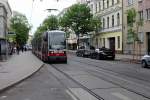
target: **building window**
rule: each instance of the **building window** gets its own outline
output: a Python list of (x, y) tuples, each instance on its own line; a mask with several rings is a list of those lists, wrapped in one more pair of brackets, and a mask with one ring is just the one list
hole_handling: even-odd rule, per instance
[(103, 29), (105, 29), (105, 18), (103, 18)]
[(117, 26), (121, 25), (120, 24), (120, 14), (118, 12), (117, 17)]
[(109, 17), (107, 17), (107, 28), (109, 28)]
[(105, 38), (103, 38), (103, 45), (105, 48)]
[(119, 49), (120, 47), (120, 36), (117, 36), (118, 46)]
[(133, 4), (133, 0), (126, 0), (128, 1), (128, 5), (132, 5)]
[(97, 14), (98, 11), (97, 4), (97, 2), (95, 6), (96, 12)]
[(103, 10), (105, 7), (105, 0), (103, 0)]
[(114, 15), (112, 15), (112, 27), (114, 27)]
[(144, 33), (143, 32), (139, 32), (138, 37), (141, 43), (145, 42), (144, 41)]
[(114, 5), (114, 0), (112, 0), (112, 5)]
[(93, 4), (91, 4), (91, 10), (93, 14)]
[(109, 0), (107, 0), (107, 9), (109, 6)]
[(150, 20), (150, 8), (148, 9), (146, 9), (147, 19), (148, 20)]
[(101, 11), (101, 2), (99, 2), (99, 11)]
[(143, 18), (143, 11), (139, 11), (139, 17), (141, 21)]
[(121, 2), (119, 1), (121, 0), (117, 0), (117, 3)]

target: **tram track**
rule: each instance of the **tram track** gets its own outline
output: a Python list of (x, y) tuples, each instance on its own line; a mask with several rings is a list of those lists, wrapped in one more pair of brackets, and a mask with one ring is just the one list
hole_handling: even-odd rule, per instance
[[(150, 95), (146, 95), (138, 91), (136, 91), (127, 87), (112, 81), (113, 80), (109, 80), (105, 78), (101, 77), (100, 77), (97, 75), (91, 73), (89, 72), (91, 71), (87, 72), (94, 76), (105, 81), (112, 83), (112, 84), (120, 86), (120, 87), (129, 91), (138, 95), (140, 95), (145, 98), (150, 99)], [(88, 63), (87, 64), (87, 60), (86, 62), (82, 62), (81, 60), (79, 61), (74, 59), (73, 61), (84, 64), (89, 66), (90, 65), (99, 69), (101, 69), (108, 72), (107, 73), (111, 74), (110, 75), (113, 73), (115, 73), (113, 75), (118, 77), (118, 75), (125, 76), (125, 77), (134, 78), (141, 81), (148, 82), (147, 80), (139, 79), (141, 78), (137, 79), (136, 77), (132, 77), (129, 75), (124, 75), (121, 73), (119, 73), (109, 69), (101, 67)], [(100, 73), (100, 70), (96, 70), (98, 69), (95, 70), (100, 74), (103, 74), (104, 76), (104, 73)]]
[[(105, 67), (106, 66), (102, 65), (104, 67), (100, 67), (99, 65), (95, 65), (100, 63), (95, 62), (93, 62), (97, 64), (91, 64), (91, 60), (89, 63), (86, 58), (86, 62), (84, 62), (80, 60), (81, 61), (73, 59), (73, 61), (80, 63), (81, 63), (85, 64), (90, 65), (99, 69), (100, 69), (112, 72), (122, 76), (128, 77), (136, 79), (140, 81), (143, 81), (147, 83), (150, 83), (150, 80), (138, 77), (139, 76), (133, 76), (127, 73), (126, 73), (115, 71)], [(150, 87), (150, 84), (149, 85)]]
[(56, 70), (64, 75), (69, 79), (76, 83), (77, 84), (83, 89), (85, 90), (93, 96), (99, 100), (103, 100), (105, 99), (101, 97), (86, 87), (77, 81), (67, 74), (58, 68), (57, 67), (56, 65), (52, 64), (51, 63), (51, 67), (52, 67)]

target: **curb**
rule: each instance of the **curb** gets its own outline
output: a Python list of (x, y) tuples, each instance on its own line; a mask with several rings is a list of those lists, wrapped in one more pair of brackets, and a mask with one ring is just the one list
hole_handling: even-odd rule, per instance
[(139, 60), (125, 59), (114, 59), (117, 61), (125, 62), (130, 63), (141, 64), (141, 61)]
[(0, 93), (4, 92), (17, 85), (27, 79), (31, 77), (41, 69), (45, 64), (43, 63), (40, 67), (29, 75), (28, 75), (21, 79), (5, 87), (1, 89), (0, 88)]

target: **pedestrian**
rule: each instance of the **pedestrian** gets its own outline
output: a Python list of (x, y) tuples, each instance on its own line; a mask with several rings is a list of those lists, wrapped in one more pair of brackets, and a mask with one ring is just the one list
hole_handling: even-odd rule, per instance
[(19, 55), (20, 48), (19, 44), (16, 44), (17, 55), (18, 53)]

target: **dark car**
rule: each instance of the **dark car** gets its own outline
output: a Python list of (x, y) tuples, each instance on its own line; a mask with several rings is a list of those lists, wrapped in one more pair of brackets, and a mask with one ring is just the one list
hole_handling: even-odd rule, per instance
[(91, 58), (94, 59), (98, 59), (98, 60), (102, 59), (106, 60), (104, 59), (114, 60), (115, 58), (115, 52), (113, 50), (106, 48), (98, 48), (100, 49), (96, 49), (95, 52), (91, 53)]
[(77, 50), (76, 55), (80, 57), (90, 57), (91, 53), (93, 53), (95, 50), (96, 49), (92, 46), (82, 46)]

